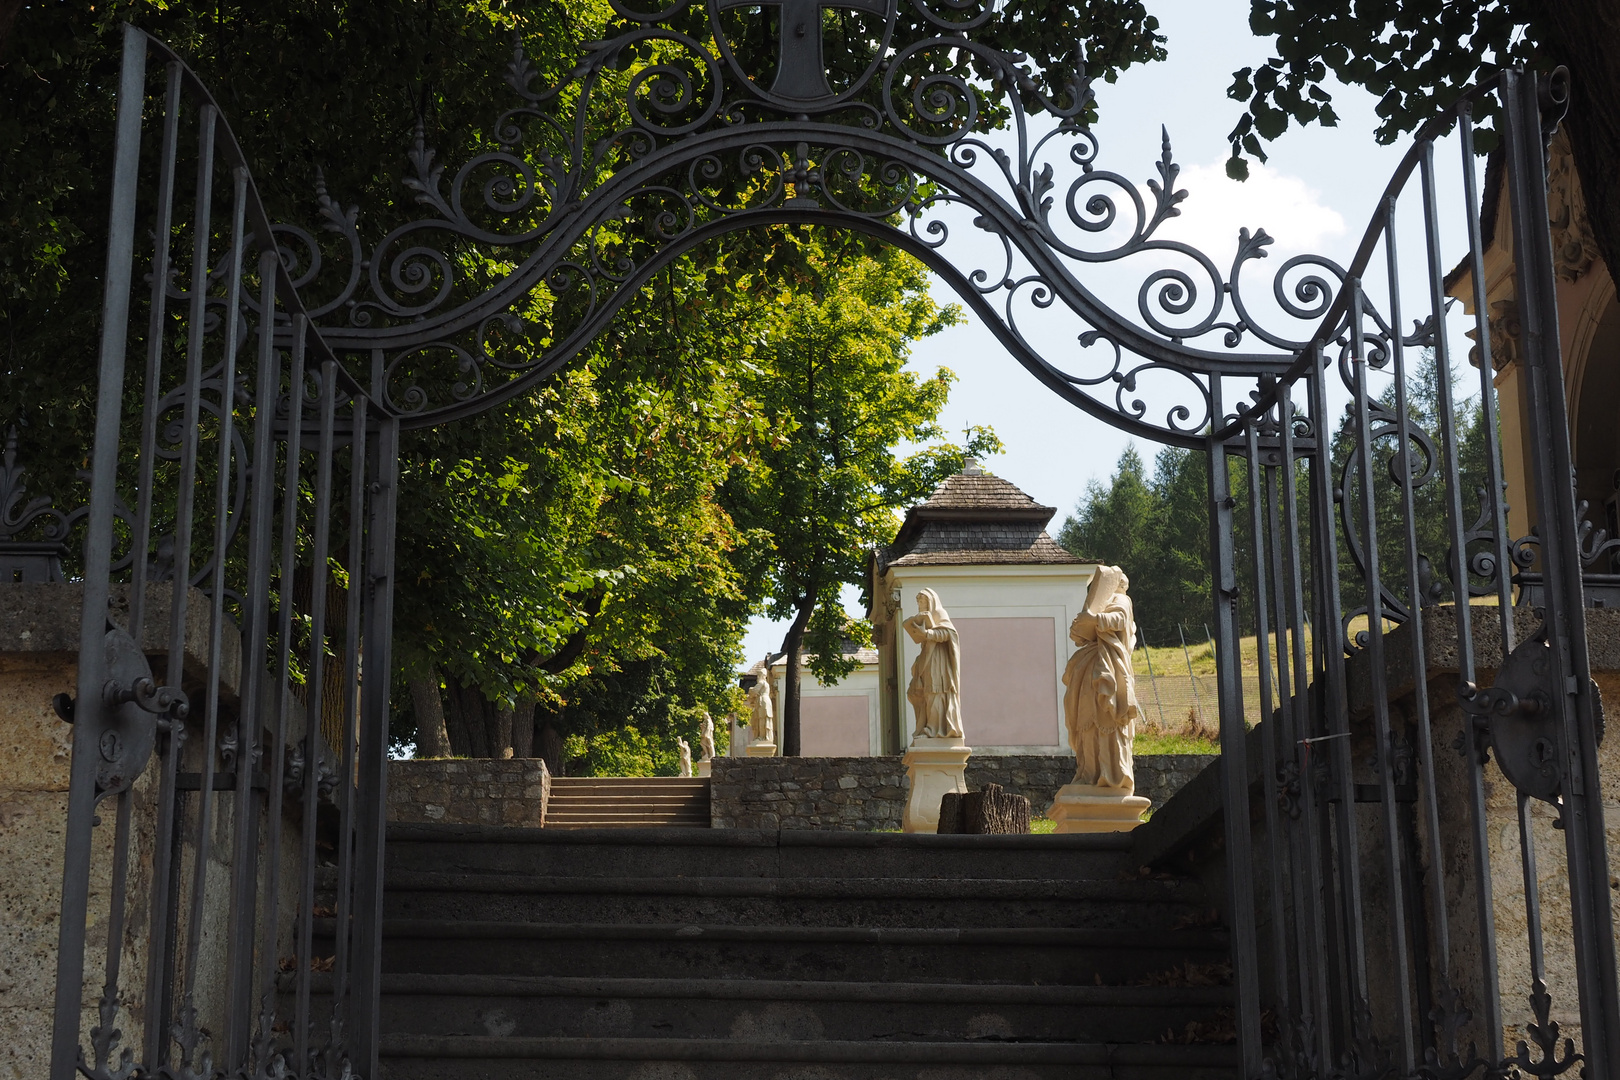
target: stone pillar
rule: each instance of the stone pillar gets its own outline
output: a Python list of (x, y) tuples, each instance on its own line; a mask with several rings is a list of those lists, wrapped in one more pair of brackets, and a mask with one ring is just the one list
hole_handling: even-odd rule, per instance
[[(1459, 1046), (1475, 1041), (1488, 1058), (1481, 1003), (1474, 999), (1483, 955), (1480, 873), (1475, 854), (1471, 765), (1464, 753), (1472, 740), (1473, 718), (1459, 707), (1455, 608), (1444, 605), (1424, 609), (1424, 649), (1431, 732), (1428, 751), (1432, 756), (1441, 836), (1431, 838), (1424, 823), (1421, 757), (1404, 766), (1396, 798), (1402, 805), (1408, 856), (1422, 875), (1443, 874), (1446, 885), (1450, 972), (1472, 1017), (1459, 1029)], [(1528, 997), (1532, 981), (1528, 937), (1527, 899), (1521, 857), (1517, 791), (1501, 771), (1493, 751), (1483, 769), (1489, 919), (1494, 924), (1500, 1004), (1504, 1023), (1504, 1053), (1512, 1053), (1535, 1018)], [(1583, 1042), (1575, 992), (1575, 966), (1564, 839), (1551, 806), (1532, 799), (1530, 813), (1552, 1018), (1561, 1025), (1561, 1037)], [(1414, 635), (1410, 624), (1391, 630), (1385, 641), (1385, 669), (1375, 682), (1366, 652), (1352, 657), (1348, 666), (1355, 781), (1374, 799), (1378, 775), (1370, 766), (1376, 747), (1371, 716), (1374, 685), (1387, 689), (1393, 729), (1403, 740), (1416, 736)], [(1381, 802), (1357, 800), (1356, 819), (1362, 843), (1363, 897), (1369, 925), (1390, 921)], [(1620, 609), (1587, 609), (1589, 659), (1606, 715), (1620, 714)], [(1613, 875), (1620, 860), (1620, 746), (1611, 731), (1598, 747), (1601, 785)], [(1500, 622), (1496, 607), (1475, 606), (1472, 621), (1478, 686), (1491, 686), (1502, 661)], [(1392, 962), (1387, 938), (1369, 937), (1369, 967), (1379, 1036), (1393, 1038), (1397, 1027), (1390, 1011)], [(1426, 891), (1407, 897), (1430, 942), (1437, 941), (1437, 928)], [(1515, 641), (1524, 642), (1541, 624), (1530, 610), (1515, 609)], [(1620, 887), (1611, 892), (1612, 912), (1620, 922)], [(1439, 971), (1431, 968), (1430, 977), (1438, 989)]]
[(907, 770), (910, 792), (902, 820), (903, 831), (909, 833), (932, 833), (937, 831), (942, 797), (949, 793), (966, 793), (965, 769), (972, 751), (961, 736), (946, 738), (916, 736), (901, 760)]

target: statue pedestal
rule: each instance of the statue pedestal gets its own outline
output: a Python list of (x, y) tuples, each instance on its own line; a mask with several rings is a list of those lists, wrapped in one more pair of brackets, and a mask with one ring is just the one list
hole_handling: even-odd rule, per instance
[(712, 762), (705, 760), (696, 763), (695, 768), (695, 776), (705, 778), (710, 777), (712, 769)]
[(757, 740), (747, 743), (747, 757), (777, 757), (778, 749), (774, 741), (764, 740)]
[(1059, 788), (1049, 814), (1056, 824), (1054, 832), (1059, 834), (1128, 831), (1140, 823), (1142, 814), (1151, 807), (1151, 800), (1144, 797), (1121, 794), (1118, 789), (1072, 783)]
[(910, 793), (903, 815), (902, 826), (905, 833), (935, 833), (938, 829), (941, 799), (948, 793), (966, 793), (965, 766), (972, 752), (962, 738), (937, 738), (917, 736), (901, 759), (907, 770)]

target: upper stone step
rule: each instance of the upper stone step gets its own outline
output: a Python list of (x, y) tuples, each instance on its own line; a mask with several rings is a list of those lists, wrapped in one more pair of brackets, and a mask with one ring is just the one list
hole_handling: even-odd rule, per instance
[(778, 878), (813, 877), (979, 879), (1115, 880), (1137, 876), (1128, 833), (1002, 836), (713, 829), (539, 829), (510, 827), (397, 823), (389, 825), (387, 849), (389, 870), (507, 873), (565, 877), (750, 876)]

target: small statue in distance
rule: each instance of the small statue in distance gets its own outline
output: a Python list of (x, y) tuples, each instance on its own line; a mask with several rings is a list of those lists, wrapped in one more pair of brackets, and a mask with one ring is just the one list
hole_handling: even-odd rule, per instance
[(762, 660), (754, 665), (748, 673), (756, 679), (747, 691), (749, 714), (750, 739), (754, 744), (774, 743), (774, 717), (771, 696), (769, 666)]
[(691, 777), (693, 765), (691, 752), (691, 748), (684, 738), (676, 738), (679, 757), (678, 776), (683, 777)]
[(700, 760), (706, 762), (712, 761), (715, 756), (715, 746), (714, 741), (715, 727), (711, 716), (705, 711), (700, 726)]

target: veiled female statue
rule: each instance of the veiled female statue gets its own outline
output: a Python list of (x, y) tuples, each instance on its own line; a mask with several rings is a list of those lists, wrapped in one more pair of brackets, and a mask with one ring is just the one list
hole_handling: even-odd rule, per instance
[(1120, 567), (1100, 566), (1088, 589), (1084, 607), (1071, 624), (1069, 635), (1078, 648), (1069, 660), (1063, 676), (1065, 716), (1069, 740), (1078, 760), (1074, 783), (1116, 790), (1124, 796), (1134, 793), (1132, 746), (1138, 713), (1132, 659), (1136, 637), (1133, 608), (1127, 593), (1129, 579)]
[(958, 633), (937, 594), (932, 589), (925, 589), (917, 594), (918, 613), (904, 622), (903, 627), (911, 638), (920, 645), (920, 652), (913, 665), (907, 696), (916, 717), (914, 737), (963, 738), (960, 710), (960, 646)]

